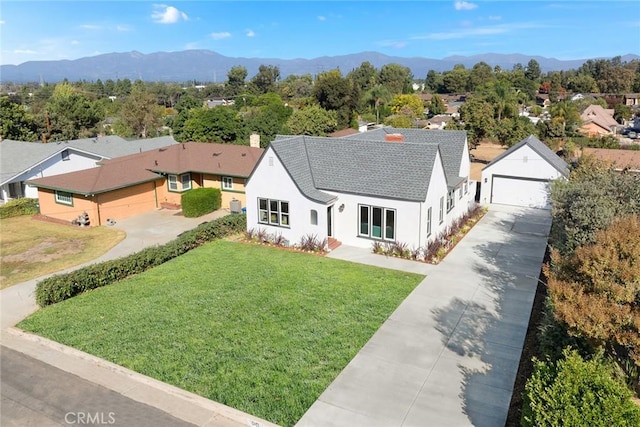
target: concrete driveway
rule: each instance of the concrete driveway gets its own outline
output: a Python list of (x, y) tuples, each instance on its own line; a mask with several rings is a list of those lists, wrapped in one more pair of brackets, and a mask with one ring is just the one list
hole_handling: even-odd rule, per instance
[[(493, 205), (485, 216), (437, 267), (429, 269), (427, 276), (405, 300), (299, 421), (298, 426), (382, 426), (467, 426), (492, 427), (505, 425), (514, 384), (551, 223), (549, 211)], [(355, 257), (353, 248), (338, 247), (330, 256), (349, 260), (369, 258), (361, 254)], [(385, 266), (387, 258), (379, 257), (376, 265)], [(386, 267), (403, 269), (396, 263)]]

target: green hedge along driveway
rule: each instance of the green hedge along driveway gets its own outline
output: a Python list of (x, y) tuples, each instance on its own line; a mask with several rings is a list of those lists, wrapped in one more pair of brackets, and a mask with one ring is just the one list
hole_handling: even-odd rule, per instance
[(400, 303), (421, 280), (422, 276), (257, 245), (220, 241), (215, 241), (150, 270), (116, 284), (89, 292), (42, 309), (17, 326), (103, 358), (128, 368), (281, 425), (292, 425), (297, 421)]

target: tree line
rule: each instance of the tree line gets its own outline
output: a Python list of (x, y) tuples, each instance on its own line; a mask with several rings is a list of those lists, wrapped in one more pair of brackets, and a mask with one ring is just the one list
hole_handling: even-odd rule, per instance
[[(358, 120), (369, 123), (383, 123), (399, 127), (420, 126), (425, 117), (446, 112), (446, 105), (441, 95), (448, 93), (470, 93), (460, 108), (460, 121), (449, 123), (449, 128), (467, 130), (472, 145), (487, 137), (508, 145), (532, 133), (544, 139), (574, 135), (579, 123), (579, 103), (557, 102), (551, 110), (551, 120), (545, 120), (537, 127), (519, 113), (526, 109), (535, 115), (543, 113), (535, 104), (536, 95), (543, 92), (556, 102), (569, 92), (640, 92), (640, 61), (622, 62), (619, 57), (609, 60), (589, 60), (577, 70), (542, 73), (539, 64), (533, 59), (525, 66), (517, 64), (509, 71), (480, 62), (468, 69), (461, 65), (442, 73), (430, 70), (424, 80), (416, 79), (408, 68), (397, 64), (387, 64), (378, 69), (366, 61), (345, 75), (337, 68), (315, 75), (290, 75), (283, 79), (277, 66), (261, 65), (256, 75), (248, 79), (247, 69), (239, 65), (228, 70), (226, 82), (217, 84), (196, 82), (185, 84), (120, 80), (64, 82), (54, 84), (13, 86), (10, 96), (0, 98), (0, 135), (4, 138), (32, 141), (38, 140), (55, 141), (110, 134), (134, 138), (143, 138), (171, 133), (179, 141), (212, 141), (245, 144), (251, 133), (258, 133), (264, 145), (279, 133), (325, 135), (339, 129), (358, 126)], [(209, 108), (204, 103), (211, 99), (225, 99), (231, 104)], [(619, 104), (621, 99), (613, 97), (592, 102)], [(428, 102), (416, 92), (432, 94)], [(620, 108), (621, 116), (631, 113)]]

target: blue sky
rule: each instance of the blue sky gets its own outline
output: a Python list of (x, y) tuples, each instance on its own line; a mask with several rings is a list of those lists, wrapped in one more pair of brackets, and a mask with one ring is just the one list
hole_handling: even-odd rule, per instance
[(3, 0), (0, 9), (0, 64), (17, 64), (34, 60), (74, 59), (106, 53), (137, 51), (144, 53), (193, 49), (208, 49), (227, 56), (290, 59), (340, 55), (374, 50), (392, 56), (440, 58), (455, 55), (471, 55), (485, 53), (518, 53), (565, 59), (579, 59), (640, 53), (640, 10), (637, 0), (617, 1), (482, 1), (303, 1), (129, 1), (19, 1)]

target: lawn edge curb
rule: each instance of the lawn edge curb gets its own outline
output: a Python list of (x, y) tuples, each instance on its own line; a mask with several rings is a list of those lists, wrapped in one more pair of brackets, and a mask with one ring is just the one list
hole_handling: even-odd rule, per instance
[[(230, 407), (144, 375), (84, 352), (12, 326), (5, 329), (8, 334), (3, 334), (2, 341), (3, 345), (84, 379), (112, 390), (134, 400), (159, 409), (175, 417), (200, 426), (224, 426), (243, 425), (255, 427), (277, 427), (277, 425)], [(169, 398), (162, 399), (162, 394), (169, 395)], [(176, 399), (180, 399), (180, 404), (176, 405)], [(44, 351), (35, 346), (45, 347)], [(169, 405), (161, 405), (164, 401)]]

